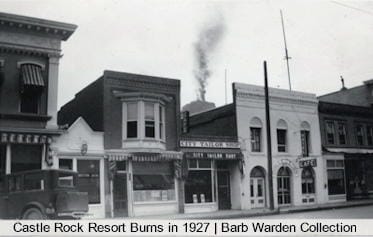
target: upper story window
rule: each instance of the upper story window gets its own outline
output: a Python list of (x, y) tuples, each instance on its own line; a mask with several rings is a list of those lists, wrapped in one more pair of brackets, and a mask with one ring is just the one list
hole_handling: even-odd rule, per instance
[(335, 130), (334, 121), (326, 121), (326, 132), (327, 144), (333, 144), (337, 143), (335, 141), (336, 134)]
[(372, 125), (368, 125), (366, 128), (367, 140), (367, 145), (372, 146), (373, 144), (373, 127)]
[(344, 122), (338, 122), (338, 134), (339, 144), (342, 145), (343, 145), (347, 144), (347, 140), (346, 123)]
[(363, 125), (360, 125), (360, 124), (356, 126), (356, 137), (357, 145), (360, 145), (361, 146), (365, 144), (364, 139), (364, 129)]
[(127, 131), (127, 138), (137, 138), (138, 132), (137, 134), (138, 128), (138, 103), (127, 103), (127, 125), (126, 123)]
[(250, 129), (251, 147), (251, 151), (254, 152), (261, 152), (261, 138), (262, 124), (260, 120), (260, 119), (255, 117), (255, 118), (252, 119), (250, 123)]
[(283, 120), (279, 120), (277, 124), (277, 140), (278, 152), (287, 152), (287, 125), (285, 121)]
[(155, 116), (154, 103), (145, 102), (145, 137), (148, 138), (155, 138)]
[(308, 157), (310, 153), (311, 148), (310, 139), (310, 126), (307, 122), (303, 122), (301, 125), (301, 140), (302, 156), (304, 157)]
[(25, 113), (30, 113), (39, 114), (40, 110), (41, 97), (45, 84), (42, 74), (42, 66), (34, 64), (28, 63), (19, 64), (20, 68), (21, 84), (20, 97), (20, 112)]

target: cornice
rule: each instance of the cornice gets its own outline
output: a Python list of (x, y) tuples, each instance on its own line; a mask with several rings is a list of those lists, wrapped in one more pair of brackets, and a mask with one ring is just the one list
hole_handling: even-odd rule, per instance
[(5, 53), (13, 53), (23, 55), (38, 56), (55, 57), (59, 58), (62, 57), (61, 52), (61, 50), (52, 50), (40, 47), (36, 48), (37, 47), (31, 47), (20, 45), (10, 44), (4, 43), (0, 43), (0, 52)]
[(77, 27), (76, 25), (60, 22), (42, 19), (36, 18), (17, 15), (5, 13), (0, 12), (0, 27), (4, 27), (14, 29), (41, 34), (51, 37), (56, 38), (63, 40), (67, 40), (73, 33)]
[[(316, 106), (318, 105), (318, 101), (316, 99), (314, 100), (305, 99), (300, 97), (295, 97), (291, 98), (287, 97), (288, 98), (277, 96), (270, 96), (272, 95), (269, 96), (270, 102), (277, 102), (286, 104), (290, 103), (291, 104), (305, 105), (310, 106)], [(265, 96), (260, 94), (239, 91), (239, 92), (236, 93), (237, 98), (240, 99), (252, 99), (264, 102), (265, 98)]]

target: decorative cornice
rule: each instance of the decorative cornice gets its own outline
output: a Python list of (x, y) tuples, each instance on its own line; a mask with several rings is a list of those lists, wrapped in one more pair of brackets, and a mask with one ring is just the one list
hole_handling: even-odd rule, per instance
[(73, 33), (77, 27), (76, 25), (60, 22), (36, 18), (17, 15), (5, 13), (0, 12), (0, 27), (4, 27), (31, 32), (42, 34), (49, 36), (49, 37), (58, 38), (62, 40), (67, 40)]
[(0, 52), (3, 53), (14, 53), (22, 55), (36, 56), (55, 57), (59, 58), (62, 57), (61, 52), (61, 50), (52, 50), (44, 48), (26, 47), (28, 46), (17, 45), (4, 43), (0, 43)]
[(113, 93), (115, 97), (119, 98), (124, 101), (128, 100), (137, 99), (135, 100), (146, 99), (151, 99), (164, 102), (170, 102), (172, 99), (172, 97), (164, 96), (166, 95), (156, 93), (138, 92), (127, 92), (115, 90), (114, 89)]

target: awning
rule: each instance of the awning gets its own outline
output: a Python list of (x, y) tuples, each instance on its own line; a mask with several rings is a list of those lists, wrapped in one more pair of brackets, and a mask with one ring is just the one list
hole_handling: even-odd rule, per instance
[(182, 158), (182, 154), (181, 152), (173, 151), (166, 151), (157, 153), (153, 152), (107, 152), (107, 156), (109, 161), (119, 161), (128, 160), (130, 157), (133, 161), (140, 162), (151, 162), (164, 161), (181, 160)]
[(327, 148), (326, 147), (327, 151), (335, 153), (339, 153), (354, 154), (373, 154), (373, 149), (355, 148)]
[(228, 160), (235, 160), (242, 159), (243, 155), (239, 149), (191, 149), (186, 150), (188, 151), (183, 151), (184, 155), (185, 158), (190, 159), (209, 159)]
[(36, 65), (30, 64), (23, 64), (21, 67), (21, 72), (22, 82), (24, 86), (29, 86), (44, 87), (45, 85), (44, 81), (42, 76), (41, 67)]

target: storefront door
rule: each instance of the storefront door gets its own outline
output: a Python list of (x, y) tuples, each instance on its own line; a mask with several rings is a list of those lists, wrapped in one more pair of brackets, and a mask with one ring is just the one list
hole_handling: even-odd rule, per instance
[(262, 208), (265, 206), (264, 195), (264, 178), (260, 177), (253, 177), (250, 179), (251, 207), (254, 208)]
[(220, 210), (229, 209), (231, 208), (230, 191), (230, 175), (229, 171), (218, 171), (217, 175), (218, 179), (218, 206)]
[(281, 167), (278, 173), (277, 183), (278, 197), (278, 204), (281, 205), (287, 205), (291, 204), (291, 188), (290, 181), (291, 173), (290, 169), (286, 167)]
[(116, 173), (113, 180), (113, 202), (114, 213), (114, 217), (127, 217), (128, 215), (128, 209), (127, 188), (127, 178), (126, 173)]
[(366, 177), (365, 160), (363, 159), (358, 159), (354, 158), (356, 159), (345, 159), (346, 169), (347, 193), (347, 198), (348, 200), (359, 199), (368, 198), (368, 194), (366, 186)]

